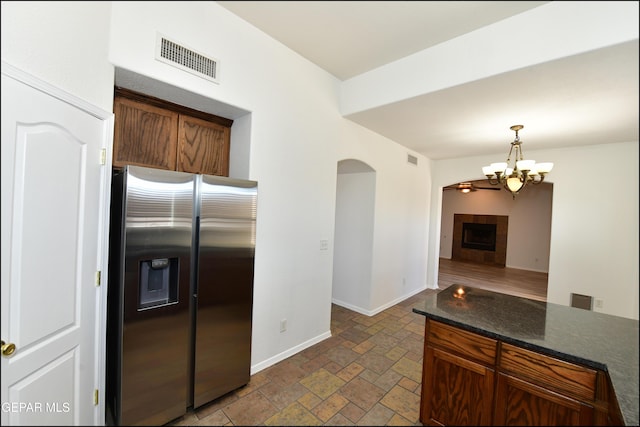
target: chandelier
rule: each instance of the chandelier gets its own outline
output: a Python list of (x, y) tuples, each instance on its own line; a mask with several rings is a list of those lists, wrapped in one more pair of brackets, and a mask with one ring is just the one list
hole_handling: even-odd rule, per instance
[[(545, 175), (550, 172), (553, 167), (553, 163), (548, 162), (542, 163), (537, 163), (533, 160), (524, 160), (521, 144), (523, 144), (518, 135), (518, 131), (522, 129), (524, 125), (514, 125), (509, 128), (515, 132), (515, 139), (511, 143), (511, 147), (506, 162), (498, 162), (482, 168), (484, 174), (492, 185), (501, 185), (512, 194), (514, 199), (517, 194), (528, 184), (539, 184), (544, 181)], [(513, 164), (510, 165), (512, 153), (514, 156)]]

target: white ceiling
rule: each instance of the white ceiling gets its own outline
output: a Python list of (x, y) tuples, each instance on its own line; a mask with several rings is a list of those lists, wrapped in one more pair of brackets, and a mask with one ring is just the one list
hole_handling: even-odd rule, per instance
[[(638, 140), (639, 70), (638, 39), (632, 41), (482, 79), (349, 115), (349, 119), (433, 159), (442, 159), (504, 152), (504, 158), (515, 135), (509, 128), (517, 123), (525, 126), (520, 132), (525, 156), (528, 149), (542, 149)], [(480, 28), (548, 3), (544, 1), (218, 1), (221, 5), (341, 80), (345, 80)]]

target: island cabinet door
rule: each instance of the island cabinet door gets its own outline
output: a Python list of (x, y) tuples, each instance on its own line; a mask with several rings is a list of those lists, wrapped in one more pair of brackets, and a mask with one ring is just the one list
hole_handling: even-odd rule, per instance
[(492, 425), (492, 411), (494, 391), (494, 370), (477, 363), (442, 350), (426, 345), (425, 353), (420, 421), (426, 425), (440, 425), (471, 426)]
[(503, 373), (499, 373), (497, 379), (494, 420), (495, 425), (518, 426), (581, 426), (593, 425), (594, 408), (573, 398)]

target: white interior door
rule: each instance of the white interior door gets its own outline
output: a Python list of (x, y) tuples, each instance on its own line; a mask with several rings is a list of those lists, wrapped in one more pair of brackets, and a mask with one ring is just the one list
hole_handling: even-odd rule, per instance
[(15, 344), (14, 354), (5, 346), (1, 360), (2, 425), (100, 425), (99, 408), (94, 402), (94, 391), (101, 389), (100, 373), (104, 338), (102, 288), (96, 286), (96, 271), (100, 271), (104, 229), (104, 167), (101, 163), (101, 149), (106, 146), (108, 123), (57, 93), (53, 94), (7, 75), (3, 63), (2, 84), (2, 123), (1, 168), (2, 180), (1, 337), (6, 345)]

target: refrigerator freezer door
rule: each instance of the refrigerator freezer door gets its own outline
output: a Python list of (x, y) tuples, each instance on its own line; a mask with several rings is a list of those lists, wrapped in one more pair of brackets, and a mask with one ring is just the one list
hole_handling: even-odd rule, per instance
[(188, 379), (190, 331), (190, 270), (192, 239), (194, 175), (132, 166), (125, 168), (124, 242), (123, 309), (121, 387), (121, 425), (160, 425), (185, 414), (189, 383)]
[(194, 379), (194, 407), (198, 407), (224, 394), (248, 383), (250, 376), (251, 332), (257, 197), (257, 182), (245, 181), (222, 177), (201, 175), (200, 194), (198, 281), (196, 292), (197, 307), (196, 318)]

